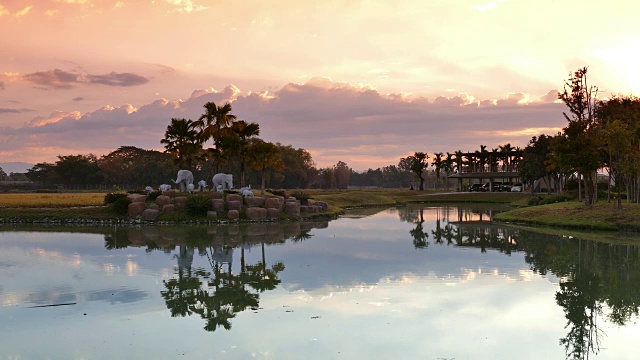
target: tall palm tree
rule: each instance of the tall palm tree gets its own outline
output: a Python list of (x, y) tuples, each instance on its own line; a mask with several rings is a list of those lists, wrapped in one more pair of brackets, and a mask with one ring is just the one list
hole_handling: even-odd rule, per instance
[(500, 150), (503, 154), (502, 157), (504, 162), (503, 165), (503, 170), (508, 171), (510, 171), (510, 165), (511, 153), (514, 149), (509, 142), (507, 144), (500, 146)]
[(245, 172), (247, 159), (247, 151), (249, 143), (248, 141), (250, 138), (259, 136), (260, 132), (259, 124), (253, 122), (249, 123), (243, 120), (235, 122), (231, 125), (231, 129), (233, 133), (239, 140), (239, 146), (238, 153), (240, 160), (240, 170), (241, 174), (240, 179), (240, 187), (246, 187), (245, 180), (246, 176)]
[(441, 171), (444, 167), (444, 163), (442, 158), (444, 153), (440, 152), (434, 154), (432, 165), (435, 169), (436, 179), (436, 183), (438, 183), (440, 179), (440, 175)]
[(194, 124), (200, 131), (200, 139), (203, 143), (212, 138), (216, 147), (222, 137), (230, 132), (229, 128), (236, 119), (235, 115), (231, 114), (232, 108), (230, 103), (226, 103), (220, 107), (213, 102), (208, 102), (204, 104), (205, 111)]
[(201, 145), (198, 139), (198, 132), (193, 121), (184, 119), (172, 118), (170, 123), (165, 132), (164, 138), (160, 140), (161, 144), (164, 144), (165, 152), (171, 154), (176, 160), (178, 166), (182, 168), (186, 164), (190, 170), (194, 158), (201, 149)]

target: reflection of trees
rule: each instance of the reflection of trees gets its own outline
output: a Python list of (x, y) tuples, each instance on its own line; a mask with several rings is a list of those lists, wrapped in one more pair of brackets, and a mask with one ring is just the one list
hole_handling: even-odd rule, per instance
[(410, 233), (413, 238), (413, 243), (415, 248), (425, 248), (429, 246), (428, 237), (428, 233), (425, 232), (423, 228), (424, 218), (424, 208), (421, 207), (418, 212), (419, 215), (418, 220), (414, 229), (410, 230)]
[(598, 319), (605, 317), (614, 324), (622, 326), (640, 313), (640, 247), (631, 245), (607, 244), (517, 230), (484, 221), (491, 212), (480, 213), (467, 209), (456, 209), (459, 211), (440, 211), (436, 208), (436, 217), (433, 229), (425, 229), (424, 217), (422, 208), (415, 207), (399, 212), (401, 220), (415, 222), (416, 226), (410, 233), (417, 248), (428, 246), (428, 237), (425, 233), (430, 231), (435, 244), (445, 244), (466, 247), (476, 247), (482, 252), (495, 250), (508, 255), (514, 252), (524, 252), (525, 260), (533, 271), (542, 275), (553, 272), (560, 280), (559, 289), (555, 295), (556, 303), (565, 311), (567, 335), (558, 341), (565, 347), (567, 358), (576, 359), (587, 359), (591, 353), (599, 353), (602, 331), (598, 327)]

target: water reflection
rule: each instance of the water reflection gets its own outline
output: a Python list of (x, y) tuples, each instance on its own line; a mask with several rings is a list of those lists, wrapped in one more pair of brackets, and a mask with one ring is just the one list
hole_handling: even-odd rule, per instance
[(533, 271), (541, 275), (552, 273), (560, 278), (559, 289), (555, 295), (556, 302), (565, 312), (567, 335), (558, 341), (565, 348), (567, 359), (587, 359), (590, 353), (597, 354), (601, 349), (601, 339), (605, 334), (598, 326), (598, 318), (604, 318), (621, 327), (639, 314), (640, 300), (640, 247), (631, 245), (608, 244), (565, 237), (545, 235), (492, 223), (491, 218), (496, 212), (491, 210), (441, 207), (435, 208), (416, 207), (397, 210), (401, 221), (415, 223), (415, 228), (409, 231), (416, 249), (426, 249), (429, 245), (429, 230), (424, 228), (425, 212), (435, 213), (434, 227), (430, 232), (434, 244), (478, 248), (483, 253), (490, 249), (509, 255), (516, 251), (525, 253), (525, 260)]
[[(231, 321), (238, 313), (249, 309), (258, 310), (260, 293), (274, 289), (282, 282), (277, 275), (285, 269), (284, 262), (278, 262), (268, 265), (265, 250), (265, 243), (282, 243), (288, 240), (299, 242), (312, 238), (310, 231), (315, 228), (327, 228), (328, 221), (279, 224), (241, 224), (226, 226), (175, 228), (158, 228), (154, 227), (121, 229), (105, 235), (105, 248), (114, 249), (132, 246), (144, 246), (149, 251), (157, 250), (170, 251), (178, 247), (179, 251), (174, 257), (177, 261), (173, 278), (163, 281), (164, 289), (160, 293), (173, 318), (197, 315), (205, 321), (204, 329), (212, 332), (221, 327), (228, 330), (232, 327)], [(262, 261), (252, 264), (245, 263), (245, 249), (260, 245)], [(196, 250), (202, 256), (207, 258), (209, 267), (193, 269), (193, 257)], [(235, 275), (232, 270), (233, 250), (240, 248), (240, 271)]]

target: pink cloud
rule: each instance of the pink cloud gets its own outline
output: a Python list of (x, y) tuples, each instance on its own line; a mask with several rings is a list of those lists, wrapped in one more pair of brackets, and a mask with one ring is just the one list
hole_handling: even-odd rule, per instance
[[(382, 95), (372, 88), (332, 82), (328, 80), (315, 80), (305, 84), (288, 84), (267, 96), (263, 93), (243, 93), (232, 84), (221, 90), (195, 90), (186, 101), (159, 99), (136, 109), (129, 105), (103, 108), (80, 115), (72, 112), (62, 112), (35, 118), (25, 126), (0, 135), (0, 152), (14, 152), (18, 158), (24, 149), (33, 149), (44, 143), (53, 148), (80, 149), (91, 148), (113, 150), (125, 144), (148, 149), (162, 149), (160, 141), (172, 117), (196, 119), (204, 112), (203, 105), (210, 100), (220, 105), (230, 101), (237, 118), (259, 123), (263, 139), (309, 150), (319, 166), (330, 166), (341, 160), (357, 170), (397, 164), (398, 159), (415, 151), (436, 152), (473, 151), (483, 144), (491, 148), (509, 142), (514, 146), (524, 147), (537, 129), (553, 129), (564, 126), (563, 105), (551, 102), (530, 102), (525, 105), (518, 103), (529, 96), (524, 94), (513, 94), (504, 99), (477, 100), (465, 94), (448, 98), (440, 97), (433, 100)], [(48, 154), (50, 158), (58, 154)]]

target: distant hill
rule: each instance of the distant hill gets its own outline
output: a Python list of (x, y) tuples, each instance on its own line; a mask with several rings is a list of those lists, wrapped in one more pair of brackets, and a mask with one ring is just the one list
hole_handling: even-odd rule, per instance
[(2, 162), (1, 164), (0, 162), (0, 167), (7, 175), (13, 172), (14, 173), (26, 173), (28, 169), (32, 168), (33, 164), (28, 163), (24, 162)]

